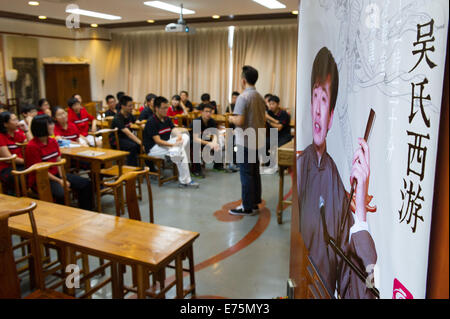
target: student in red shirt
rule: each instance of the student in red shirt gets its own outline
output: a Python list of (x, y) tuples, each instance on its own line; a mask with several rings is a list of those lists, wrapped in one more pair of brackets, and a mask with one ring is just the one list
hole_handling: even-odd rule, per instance
[(38, 111), (37, 115), (47, 114), (47, 115), (51, 116), (51, 108), (49, 103), (47, 99), (43, 98), (38, 101)]
[[(168, 112), (167, 110), (167, 115), (168, 117), (175, 116), (179, 114), (183, 114), (187, 115), (188, 114), (188, 110), (184, 107), (181, 104), (181, 97), (178, 95), (174, 95), (172, 98), (171, 105), (169, 108)], [(178, 119), (174, 119), (173, 121), (176, 126), (179, 126)]]
[(81, 144), (88, 145), (88, 141), (84, 136), (80, 135), (79, 131), (76, 125), (68, 121), (68, 116), (66, 111), (60, 106), (55, 106), (57, 107), (52, 108), (52, 118), (55, 124), (54, 133), (56, 139), (62, 139), (69, 140), (73, 142)]
[[(15, 160), (16, 170), (23, 170), (24, 164), (23, 156), (21, 147), (15, 144), (18, 143), (22, 143), (26, 141), (26, 136), (18, 128), (18, 120), (15, 114), (11, 114), (10, 112), (2, 112), (0, 115), (0, 157), (9, 157), (15, 154), (17, 156)], [(0, 162), (0, 182), (3, 182), (6, 186), (6, 190), (8, 194), (14, 194), (14, 179), (11, 173), (12, 169), (12, 165), (4, 162)]]
[[(38, 115), (33, 120), (31, 124), (31, 128), (34, 138), (28, 144), (25, 150), (26, 167), (30, 167), (34, 164), (42, 162), (58, 162), (61, 158), (60, 150), (57, 141), (49, 136), (54, 134), (54, 124), (49, 116), (45, 115)], [(90, 180), (73, 174), (66, 173), (67, 183), (66, 187), (75, 191), (78, 193), (79, 207), (88, 210), (93, 210), (92, 184)], [(63, 181), (61, 175), (60, 167), (51, 167), (48, 172), (52, 194), (56, 202), (60, 204), (64, 204), (64, 196)], [(28, 184), (35, 188), (35, 176), (31, 173), (28, 177)]]
[(68, 107), (69, 105), (68, 114), (68, 121), (74, 124), (78, 127), (80, 134), (84, 136), (88, 136), (90, 123), (92, 123), (92, 131), (95, 132), (96, 130), (96, 121), (94, 117), (88, 113), (84, 107), (82, 107), (80, 101), (76, 98), (73, 97), (68, 100)]

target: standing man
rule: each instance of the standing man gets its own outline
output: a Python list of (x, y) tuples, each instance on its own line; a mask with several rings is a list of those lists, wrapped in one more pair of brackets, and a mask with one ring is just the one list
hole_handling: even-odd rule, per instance
[[(261, 202), (261, 178), (259, 168), (259, 162), (257, 152), (259, 144), (265, 145), (264, 141), (259, 141), (258, 128), (265, 128), (265, 103), (263, 98), (256, 90), (255, 85), (258, 79), (258, 71), (250, 66), (244, 66), (241, 78), (241, 85), (244, 92), (237, 98), (234, 110), (235, 116), (230, 116), (229, 122), (237, 127), (235, 132), (236, 138), (236, 144), (238, 148), (238, 154), (237, 158), (240, 166), (241, 191), (242, 195), (242, 205), (228, 212), (233, 215), (255, 215), (258, 211), (258, 206)], [(251, 135), (256, 136), (255, 141), (248, 140)], [(263, 140), (266, 137), (262, 136)]]

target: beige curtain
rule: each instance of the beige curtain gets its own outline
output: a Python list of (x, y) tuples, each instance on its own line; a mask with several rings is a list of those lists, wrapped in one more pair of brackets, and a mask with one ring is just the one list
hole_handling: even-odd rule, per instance
[(227, 101), (228, 84), (229, 52), (227, 43), (228, 35), (228, 28), (215, 28), (213, 29), (198, 29), (195, 34), (189, 34), (167, 33), (163, 31), (153, 31), (122, 33), (112, 35), (111, 49), (107, 58), (107, 66), (105, 84), (105, 90), (114, 94), (119, 91), (124, 91), (136, 101), (143, 102), (146, 94), (151, 93), (165, 96), (170, 100), (171, 96), (185, 90), (189, 91), (191, 101), (200, 103), (200, 96), (204, 93), (209, 93), (212, 99), (223, 105)]
[(234, 36), (233, 49), (233, 90), (240, 91), (240, 79), (242, 66), (246, 65), (250, 65), (256, 68), (259, 74), (259, 79), (256, 85), (257, 89), (263, 96), (267, 93), (269, 93), (279, 96), (281, 100), (281, 105), (289, 109), (294, 115), (296, 87), (297, 35), (297, 25), (271, 25), (267, 26), (250, 26), (236, 27)]

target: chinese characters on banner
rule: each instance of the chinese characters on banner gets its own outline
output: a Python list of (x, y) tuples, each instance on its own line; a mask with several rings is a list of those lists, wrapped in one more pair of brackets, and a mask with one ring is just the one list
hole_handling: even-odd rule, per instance
[[(424, 222), (424, 215), (421, 213), (422, 205), (425, 199), (421, 194), (422, 190), (421, 184), (425, 175), (427, 148), (430, 138), (429, 132), (416, 132), (407, 130), (406, 132), (411, 141), (408, 145), (407, 180), (403, 179), (404, 185), (401, 194), (403, 204), (399, 212), (399, 217), (400, 223), (406, 222), (411, 228), (412, 232), (415, 233), (418, 226), (418, 222)], [(417, 40), (413, 45), (419, 49), (411, 51), (413, 55), (420, 55), (416, 64), (408, 73), (412, 72), (422, 63), (426, 63), (431, 70), (437, 66), (431, 59), (429, 55), (436, 50), (433, 44), (435, 37), (433, 36), (434, 28), (434, 20), (432, 19), (427, 23), (417, 25)], [(424, 105), (424, 101), (431, 101), (431, 96), (424, 93), (428, 85), (431, 85), (426, 75), (422, 82), (416, 83), (411, 83), (412, 90), (411, 97), (411, 107), (408, 119), (410, 124), (414, 121), (422, 121), (427, 128), (431, 128), (431, 122), (425, 111)], [(419, 111), (420, 108), (420, 116), (416, 116)]]

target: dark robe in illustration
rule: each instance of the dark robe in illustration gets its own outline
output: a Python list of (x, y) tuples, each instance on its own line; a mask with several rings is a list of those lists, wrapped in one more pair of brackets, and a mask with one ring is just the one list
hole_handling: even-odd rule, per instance
[(377, 258), (375, 245), (369, 231), (363, 230), (353, 233), (349, 242), (350, 229), (354, 223), (354, 219), (351, 214), (344, 214), (348, 201), (344, 187), (335, 163), (329, 154), (325, 151), (319, 164), (317, 154), (314, 145), (310, 145), (297, 159), (297, 165), (300, 231), (311, 258), (330, 294), (334, 295), (335, 289), (341, 298), (371, 298), (375, 297), (367, 288), (365, 283), (350, 268), (325, 242), (319, 206), (320, 195), (325, 201), (325, 218), (329, 235), (334, 238), (346, 255), (367, 275), (366, 270), (368, 265), (375, 265)]

